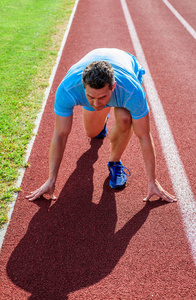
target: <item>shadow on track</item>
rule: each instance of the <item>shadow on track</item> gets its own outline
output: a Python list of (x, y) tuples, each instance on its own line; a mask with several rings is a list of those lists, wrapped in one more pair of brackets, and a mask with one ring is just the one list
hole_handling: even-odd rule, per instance
[(43, 198), (34, 202), (40, 207), (39, 211), (34, 215), (30, 223), (26, 234), (14, 250), (7, 264), (7, 274), (14, 284), (27, 291), (32, 294), (29, 299), (65, 300), (69, 293), (91, 285), (106, 277), (114, 268), (124, 253), (131, 239), (145, 222), (151, 209), (158, 207), (166, 203), (161, 201), (148, 202), (137, 214), (126, 223), (122, 229), (115, 233), (115, 228), (117, 220), (115, 197), (115, 193), (109, 186), (109, 178), (106, 179), (103, 188), (103, 192), (99, 204), (92, 203), (93, 183), (93, 165), (98, 158), (98, 150), (103, 142), (99, 140), (92, 140), (90, 148), (80, 158), (77, 163), (77, 167), (66, 183), (57, 201), (50, 207), (51, 202)]

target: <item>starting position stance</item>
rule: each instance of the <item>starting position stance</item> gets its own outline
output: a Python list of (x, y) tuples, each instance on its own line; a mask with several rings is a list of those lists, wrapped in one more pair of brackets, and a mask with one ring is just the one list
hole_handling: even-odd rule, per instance
[(49, 194), (53, 200), (55, 198), (53, 194), (58, 172), (61, 162), (69, 133), (72, 127), (73, 111), (74, 106), (79, 105), (83, 106), (83, 122), (88, 137), (94, 138), (105, 138), (107, 131), (106, 124), (110, 108), (114, 107), (115, 118), (116, 120), (110, 135), (111, 148), (108, 165), (110, 173), (110, 187), (116, 189), (121, 189), (125, 187), (127, 180), (125, 169), (121, 161), (121, 157), (131, 137), (133, 131), (139, 139), (147, 173), (148, 181), (148, 193), (144, 201), (148, 201), (154, 194), (169, 202), (176, 201), (176, 198), (163, 189), (156, 179), (155, 171), (156, 167), (154, 146), (150, 131), (149, 118), (149, 109), (144, 91), (142, 87), (142, 77), (145, 72), (135, 57), (119, 49), (114, 49), (105, 48), (93, 50), (89, 53), (76, 64), (72, 66), (59, 86), (56, 93), (55, 102), (55, 127), (50, 149), (49, 160), (50, 168), (48, 180), (39, 188), (26, 197), (30, 200), (34, 200), (44, 194)]

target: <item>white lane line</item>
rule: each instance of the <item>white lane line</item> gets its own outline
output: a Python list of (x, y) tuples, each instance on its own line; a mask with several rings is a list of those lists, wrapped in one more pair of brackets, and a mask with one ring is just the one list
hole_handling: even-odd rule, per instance
[(163, 150), (164, 155), (170, 175), (172, 182), (175, 194), (178, 199), (178, 203), (180, 207), (184, 224), (185, 230), (190, 246), (195, 264), (196, 264), (196, 203), (187, 177), (181, 160), (171, 131), (160, 99), (157, 92), (142, 48), (134, 25), (125, 0), (121, 0), (121, 3), (123, 10), (135, 51), (137, 57), (139, 61), (146, 71), (146, 75), (144, 77), (144, 83), (153, 115), (159, 134), (160, 139)]
[[(28, 145), (26, 153), (24, 160), (27, 163), (34, 143), (39, 127), (42, 117), (47, 101), (53, 82), (62, 54), (72, 23), (77, 7), (79, 0), (76, 0), (65, 32), (63, 39), (61, 43), (60, 49), (57, 56), (56, 62), (53, 68), (51, 75), (49, 79), (49, 85), (45, 92), (45, 94), (41, 110), (38, 115), (35, 123), (35, 127), (33, 131), (33, 136), (31, 140)], [(9, 206), (8, 219), (8, 223), (5, 224), (0, 230), (0, 248), (1, 248), (7, 229), (8, 226), (14, 209), (15, 204), (14, 200)], [(19, 177), (16, 183), (16, 186), (20, 187), (20, 186), (22, 182), (25, 171), (25, 169), (21, 169)], [(15, 197), (16, 198), (17, 197), (17, 193)]]
[(193, 37), (195, 40), (196, 38), (196, 32), (188, 23), (178, 12), (167, 0), (162, 0), (165, 4), (176, 17), (182, 24)]

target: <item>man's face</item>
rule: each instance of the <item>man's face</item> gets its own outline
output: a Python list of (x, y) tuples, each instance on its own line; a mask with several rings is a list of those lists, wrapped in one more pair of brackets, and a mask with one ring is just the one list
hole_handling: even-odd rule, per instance
[(97, 111), (102, 110), (109, 101), (111, 97), (111, 94), (115, 87), (116, 82), (111, 90), (110, 91), (109, 86), (107, 83), (103, 88), (99, 89), (97, 89), (91, 88), (88, 84), (85, 89), (86, 96), (91, 106)]

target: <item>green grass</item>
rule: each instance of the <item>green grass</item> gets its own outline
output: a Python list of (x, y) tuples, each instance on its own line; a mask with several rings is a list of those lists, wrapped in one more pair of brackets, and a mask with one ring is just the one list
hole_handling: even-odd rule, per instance
[(14, 185), (19, 174), (19, 169), (24, 166), (24, 156), (26, 148), (31, 138), (35, 120), (43, 102), (45, 88), (47, 87), (49, 78), (69, 19), (75, 0), (20, 0), (16, 1), (10, 0), (1, 0), (0, 5), (0, 84), (0, 188), (0, 227), (7, 221), (7, 213), (9, 202), (13, 200), (14, 193), (19, 189)]

